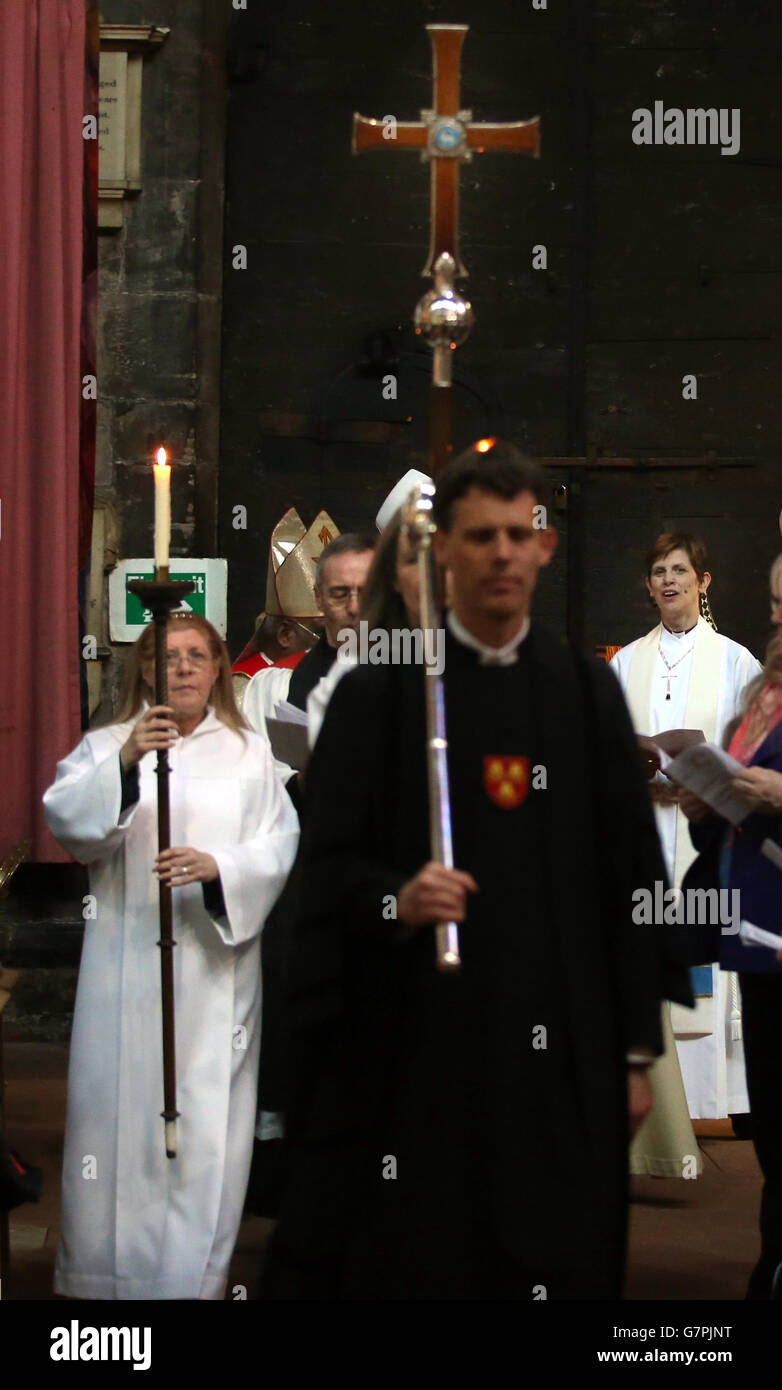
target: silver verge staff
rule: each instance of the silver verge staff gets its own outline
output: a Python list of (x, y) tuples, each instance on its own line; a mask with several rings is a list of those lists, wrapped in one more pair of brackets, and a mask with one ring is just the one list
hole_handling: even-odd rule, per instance
[[(432, 860), (448, 868), (454, 868), (443, 685), (436, 669), (434, 635), (438, 618), (432, 538), (436, 528), (432, 515), (433, 483), (419, 483), (411, 494), (405, 509), (404, 527), (416, 550), (418, 566), (424, 658), (426, 663), (425, 686), (427, 773), (428, 780), (430, 847)], [(461, 966), (458, 931), (456, 922), (437, 923), (435, 930), (437, 965), (441, 971), (455, 970)]]

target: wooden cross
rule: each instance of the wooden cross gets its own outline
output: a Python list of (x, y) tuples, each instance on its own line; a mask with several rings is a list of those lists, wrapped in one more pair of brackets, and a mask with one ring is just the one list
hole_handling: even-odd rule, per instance
[(460, 64), (462, 47), (469, 25), (426, 25), (431, 41), (433, 65), (433, 87), (432, 108), (422, 110), (420, 122), (397, 122), (393, 115), (377, 120), (354, 113), (352, 152), (358, 153), (396, 146), (420, 151), (422, 161), (431, 163), (431, 223), (429, 253), (422, 274), (431, 276), (436, 262), (441, 254), (449, 253), (455, 261), (457, 278), (468, 275), (458, 251), (458, 183), (460, 162), (472, 158), (473, 152), (498, 151), (540, 154), (539, 117), (508, 123), (472, 123), (472, 111), (460, 108)]

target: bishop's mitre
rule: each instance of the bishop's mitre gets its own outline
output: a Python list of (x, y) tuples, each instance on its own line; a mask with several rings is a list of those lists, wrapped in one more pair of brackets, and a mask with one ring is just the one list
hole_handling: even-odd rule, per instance
[(265, 611), (269, 614), (304, 620), (311, 620), (321, 616), (314, 594), (316, 563), (323, 549), (341, 533), (325, 509), (319, 512), (309, 528), (305, 527), (296, 509), (292, 507), (288, 509), (272, 531), (268, 566)]

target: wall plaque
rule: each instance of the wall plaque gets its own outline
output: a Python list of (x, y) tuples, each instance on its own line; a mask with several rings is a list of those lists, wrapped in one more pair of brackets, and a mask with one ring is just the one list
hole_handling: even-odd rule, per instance
[(117, 228), (123, 225), (123, 201), (141, 190), (141, 131), (143, 63), (145, 52), (163, 43), (170, 30), (152, 25), (100, 25), (99, 117), (99, 228)]

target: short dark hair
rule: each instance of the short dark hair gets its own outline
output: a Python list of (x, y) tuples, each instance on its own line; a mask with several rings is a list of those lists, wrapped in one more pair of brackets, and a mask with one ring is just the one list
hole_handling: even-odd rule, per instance
[(523, 491), (530, 491), (538, 503), (548, 508), (550, 504), (550, 489), (543, 469), (508, 440), (497, 439), (478, 441), (452, 460), (438, 477), (433, 507), (434, 520), (439, 528), (445, 531), (450, 530), (454, 503), (463, 497), (474, 487), (510, 501)]
[(699, 581), (702, 581), (704, 574), (709, 571), (709, 562), (705, 544), (692, 533), (684, 532), (662, 533), (649, 549), (646, 556), (646, 574), (650, 577), (653, 566), (659, 560), (664, 558), (677, 549), (682, 549), (686, 552)]
[(280, 633), (286, 626), (293, 628), (297, 626), (297, 620), (284, 614), (279, 614), (262, 613), (257, 620), (254, 634), (255, 652), (264, 650), (264, 644), (269, 644), (277, 641)]
[(315, 578), (315, 587), (322, 587), (324, 566), (329, 559), (346, 553), (374, 551), (377, 543), (377, 534), (368, 533), (343, 533), (338, 536), (323, 549), (317, 560)]

